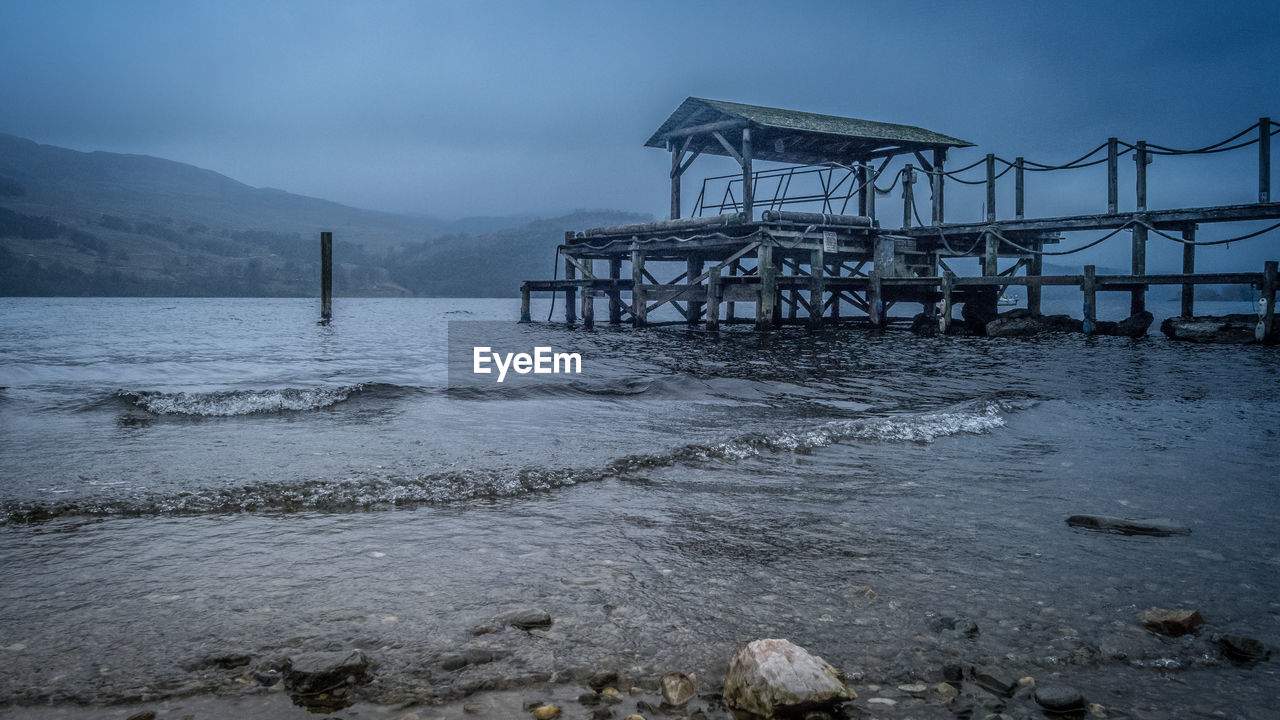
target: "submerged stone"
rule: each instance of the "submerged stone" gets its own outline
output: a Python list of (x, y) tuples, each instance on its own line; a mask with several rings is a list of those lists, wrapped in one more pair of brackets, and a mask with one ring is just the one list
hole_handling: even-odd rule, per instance
[(835, 669), (820, 658), (785, 639), (764, 639), (754, 641), (738, 649), (730, 661), (724, 684), (724, 699), (729, 706), (768, 718), (774, 717), (777, 713), (830, 705), (856, 698), (856, 694), (846, 686)]
[(285, 686), (287, 690), (302, 695), (316, 694), (329, 691), (347, 684), (352, 680), (358, 683), (366, 677), (369, 670), (369, 662), (359, 650), (350, 652), (319, 652), (303, 654), (292, 659), (288, 670), (285, 674)]
[(1180, 609), (1171, 610), (1165, 609), (1150, 609), (1140, 613), (1140, 620), (1147, 629), (1157, 633), (1172, 636), (1180, 636), (1194, 632), (1198, 627), (1204, 624), (1204, 620), (1198, 611), (1194, 610)]
[(1053, 685), (1048, 685), (1037, 688), (1035, 692), (1035, 701), (1044, 709), (1056, 712), (1066, 712), (1085, 709), (1085, 702), (1083, 696), (1078, 690), (1067, 686)]
[(683, 705), (696, 695), (696, 687), (692, 679), (682, 673), (673, 671), (665, 673), (661, 678), (659, 683), (663, 701), (669, 705), (678, 707)]
[(535, 629), (542, 629), (549, 628), (552, 624), (552, 617), (547, 613), (539, 611), (521, 611), (508, 616), (506, 620), (511, 626), (526, 630)]
[(1269, 658), (1270, 650), (1258, 640), (1246, 636), (1222, 635), (1218, 639), (1224, 653), (1231, 660), (1245, 664), (1252, 664)]
[(1065, 522), (1071, 526), (1129, 535), (1169, 536), (1177, 534), (1191, 534), (1191, 529), (1167, 519), (1144, 519), (1122, 518), (1107, 516), (1082, 514), (1069, 516)]

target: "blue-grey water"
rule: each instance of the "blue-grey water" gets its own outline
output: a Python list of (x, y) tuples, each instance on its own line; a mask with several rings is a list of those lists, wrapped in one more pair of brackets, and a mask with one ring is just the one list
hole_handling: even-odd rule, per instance
[[(103, 704), (238, 690), (232, 675), (183, 668), (205, 656), (241, 652), (259, 660), (313, 650), (362, 649), (378, 667), (364, 698), (383, 703), (437, 699), (613, 668), (640, 678), (674, 667), (715, 681), (736, 644), (762, 637), (787, 637), (823, 656), (863, 685), (939, 681), (943, 662), (994, 663), (1008, 673), (1071, 683), (1117, 718), (1273, 717), (1280, 687), (1273, 662), (1243, 668), (1220, 656), (1212, 636), (1223, 632), (1280, 644), (1280, 354), (1274, 347), (1181, 345), (1159, 337), (926, 338), (856, 329), (706, 332), (676, 328), (574, 330), (549, 324), (508, 325), (511, 339), (580, 351), (589, 370), (582, 378), (531, 391), (514, 385), (460, 394), (446, 391), (445, 334), (448, 321), (516, 319), (516, 302), (505, 300), (338, 300), (332, 325), (317, 326), (314, 300), (4, 299), (0, 301), (0, 680), (0, 710), (19, 716), (32, 705)], [(1069, 528), (1063, 520), (1074, 513), (1170, 518), (1192, 529), (1187, 537), (1129, 537)], [(1136, 615), (1149, 607), (1198, 608), (1207, 624), (1198, 636), (1170, 640), (1143, 631)], [(545, 610), (556, 620), (549, 631), (472, 634), (472, 628), (521, 609)], [(472, 647), (498, 651), (496, 662), (445, 670), (439, 659)], [(879, 717), (952, 717), (945, 709), (871, 705)], [(940, 616), (971, 617), (981, 634), (958, 638), (937, 629)], [(1157, 303), (1157, 321), (1177, 308)]]

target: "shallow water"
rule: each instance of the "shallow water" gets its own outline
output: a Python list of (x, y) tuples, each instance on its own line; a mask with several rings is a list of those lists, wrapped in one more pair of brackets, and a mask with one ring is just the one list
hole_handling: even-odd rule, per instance
[[(789, 637), (864, 682), (937, 681), (943, 661), (995, 663), (1016, 676), (1058, 674), (1104, 705), (1135, 717), (1181, 717), (1200, 712), (1267, 718), (1279, 685), (1272, 662), (1240, 669), (1221, 658), (1209, 637), (1220, 631), (1280, 642), (1280, 504), (1276, 492), (1280, 356), (1273, 348), (1188, 346), (1156, 338), (926, 338), (848, 328), (759, 334), (736, 328), (715, 336), (679, 328), (570, 330), (550, 325), (508, 326), (508, 340), (576, 349), (590, 370), (579, 379), (449, 393), (446, 388), (444, 327), (448, 320), (511, 320), (516, 305), (500, 300), (345, 300), (328, 328), (314, 325), (314, 302), (291, 300), (7, 300), (0, 301), (0, 633), (0, 703), (115, 702), (217, 689), (222, 681), (183, 669), (193, 658), (233, 651), (265, 659), (310, 650), (363, 649), (378, 666), (369, 700), (461, 697), (480, 687), (518, 686), (610, 667), (644, 678), (674, 667), (715, 680), (736, 644), (760, 637)], [(1124, 537), (1068, 528), (1063, 520), (1074, 513), (1171, 518), (1192, 528), (1189, 537)], [(1197, 607), (1209, 625), (1196, 639), (1170, 640), (1142, 632), (1136, 614), (1148, 607)], [(473, 635), (470, 629), (526, 607), (555, 617), (551, 630)], [(497, 662), (444, 671), (440, 658), (476, 646), (500, 651)], [(941, 615), (976, 620), (977, 638), (953, 637), (937, 628)]]

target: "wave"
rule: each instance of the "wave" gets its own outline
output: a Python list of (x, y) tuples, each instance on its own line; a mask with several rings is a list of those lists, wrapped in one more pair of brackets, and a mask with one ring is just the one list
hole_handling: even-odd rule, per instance
[(234, 390), (201, 392), (119, 391), (114, 395), (137, 407), (157, 415), (174, 415), (204, 417), (227, 417), (257, 414), (308, 411), (329, 407), (361, 394), (387, 394), (411, 389), (387, 384), (357, 384), (345, 386), (325, 387)]
[(517, 496), (628, 475), (637, 471), (684, 464), (693, 466), (711, 461), (734, 462), (765, 453), (808, 452), (840, 442), (854, 441), (928, 443), (947, 436), (989, 433), (1006, 425), (1005, 415), (1034, 405), (1034, 400), (991, 400), (966, 403), (935, 411), (848, 420), (835, 420), (800, 429), (748, 434), (717, 443), (683, 445), (666, 452), (625, 456), (593, 468), (562, 468), (478, 469), (409, 476), (368, 477), (331, 481), (268, 482), (171, 494), (140, 493), (124, 496), (7, 503), (0, 507), (0, 523), (31, 523), (66, 516), (119, 516), (209, 514), (246, 512), (355, 511)]

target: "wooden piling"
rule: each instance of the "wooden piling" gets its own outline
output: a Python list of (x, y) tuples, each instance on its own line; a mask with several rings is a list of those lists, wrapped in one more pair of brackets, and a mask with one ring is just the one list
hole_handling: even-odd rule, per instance
[(646, 298), (644, 288), (644, 252), (634, 245), (631, 251), (632, 279), (633, 283), (631, 298), (632, 306), (633, 325), (637, 327), (644, 326), (647, 322)]
[(763, 243), (758, 250), (758, 273), (760, 280), (760, 293), (757, 301), (756, 318), (756, 329), (761, 330), (773, 329), (776, 314), (777, 278), (776, 266), (774, 260), (774, 247), (768, 243)]
[(1280, 340), (1278, 336), (1275, 317), (1275, 302), (1277, 290), (1280, 285), (1280, 273), (1277, 261), (1266, 261), (1262, 278), (1259, 314), (1259, 319), (1255, 333), (1256, 339), (1260, 342), (1270, 344)]
[(866, 164), (868, 180), (864, 198), (866, 206), (865, 211), (865, 216), (871, 218), (873, 226), (877, 216), (876, 211), (876, 192), (875, 185), (877, 177), (874, 169), (869, 163)]
[[(1195, 273), (1195, 246), (1191, 244), (1195, 242), (1197, 225), (1189, 224), (1182, 228), (1182, 237), (1185, 242), (1182, 247), (1182, 274), (1191, 275)], [(1181, 286), (1181, 317), (1190, 318), (1194, 316), (1194, 296), (1195, 284), (1185, 283)]]
[(1087, 264), (1084, 268), (1084, 277), (1082, 283), (1083, 297), (1083, 333), (1092, 334), (1096, 328), (1096, 295), (1097, 287), (1095, 266)]
[(683, 153), (674, 142), (668, 140), (668, 147), (672, 155), (670, 177), (671, 188), (670, 193), (670, 219), (679, 219), (681, 215), (681, 162)]
[(717, 266), (713, 266), (708, 277), (707, 288), (707, 299), (705, 309), (705, 322), (707, 331), (715, 331), (719, 329), (719, 322), (721, 287), (721, 269)]
[(328, 323), (332, 317), (332, 232), (324, 231), (321, 234), (321, 323)]
[(530, 291), (527, 282), (521, 285), (521, 298), (520, 323), (531, 323)]
[[(581, 301), (581, 311), (583, 327), (591, 330), (594, 326), (594, 299), (595, 291), (592, 286), (583, 287)], [(583, 259), (580, 261), (583, 265), (584, 275), (587, 278), (594, 278), (594, 260), (590, 259)]]
[[(1043, 240), (1038, 238), (1030, 243), (1031, 249), (1035, 251), (1028, 259), (1027, 274), (1031, 276), (1043, 276)], [(1028, 284), (1026, 289), (1027, 297), (1027, 310), (1033, 314), (1040, 314), (1042, 302), (1042, 286), (1038, 284)]]
[[(608, 291), (609, 303), (609, 324), (620, 324), (622, 319), (622, 313), (623, 309), (620, 291), (616, 289), (616, 284), (614, 288)], [(622, 257), (611, 257), (609, 260), (609, 276), (611, 280), (619, 280), (621, 276)]]
[(867, 292), (868, 318), (871, 327), (879, 329), (885, 327), (885, 317), (881, 277), (878, 272), (873, 272), (869, 280)]
[(939, 332), (945, 335), (949, 330), (952, 317), (953, 307), (953, 300), (952, 296), (953, 286), (953, 279), (951, 275), (944, 273), (941, 282), (942, 299), (939, 313)]
[(999, 239), (995, 233), (991, 232), (986, 232), (984, 238), (984, 249), (982, 261), (982, 274), (985, 276), (995, 276), (999, 274), (998, 265), (998, 259)]
[[(725, 322), (731, 322), (735, 320), (735, 303), (731, 300), (725, 302)], [(738, 261), (729, 264), (728, 271), (729, 276), (736, 276), (738, 273), (739, 265)]]
[(1118, 138), (1113, 137), (1108, 139), (1107, 144), (1108, 202), (1108, 213), (1115, 214), (1118, 210)]
[[(576, 311), (575, 307), (576, 299), (576, 286), (570, 285), (565, 287), (565, 324), (572, 327), (576, 322)], [(576, 267), (572, 260), (566, 254), (565, 263), (565, 279), (571, 281), (576, 279)]]
[(871, 176), (871, 171), (870, 166), (866, 163), (858, 163), (856, 167), (856, 178), (858, 183), (857, 202), (858, 214), (865, 217), (869, 215), (868, 195), (871, 191), (868, 185), (868, 180)]
[(824, 251), (821, 247), (810, 251), (809, 305), (810, 309), (808, 324), (810, 328), (816, 329), (821, 327), (823, 320), (825, 285), (825, 264)]
[[(836, 291), (832, 293), (830, 312), (830, 317), (834, 320), (838, 320), (841, 316), (842, 291)], [(831, 268), (830, 277), (835, 278), (841, 277), (842, 263), (838, 260), (831, 264)]]
[[(1135, 165), (1135, 196), (1137, 213), (1146, 211), (1147, 199), (1147, 166), (1149, 159), (1145, 141), (1138, 141), (1134, 155)], [(1141, 224), (1135, 224), (1132, 230), (1131, 271), (1132, 275), (1144, 275), (1146, 271), (1146, 247), (1148, 236), (1148, 228)], [(1131, 302), (1130, 315), (1136, 315), (1145, 311), (1145, 287), (1136, 287), (1131, 292)]]
[(1268, 116), (1259, 119), (1259, 182), (1258, 203), (1270, 203), (1270, 174), (1271, 120)]

